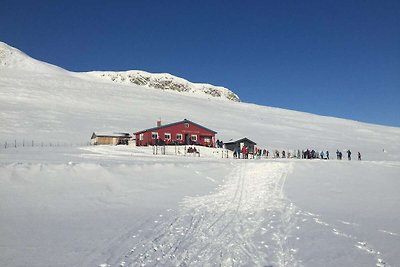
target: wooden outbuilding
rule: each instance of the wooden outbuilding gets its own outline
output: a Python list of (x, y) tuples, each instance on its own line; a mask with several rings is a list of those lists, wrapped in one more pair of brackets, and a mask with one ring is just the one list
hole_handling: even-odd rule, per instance
[(225, 143), (225, 148), (232, 151), (236, 151), (234, 150), (238, 148), (240, 149), (244, 146), (248, 147), (249, 148), (249, 152), (250, 154), (254, 152), (254, 146), (257, 145), (255, 142), (245, 137), (234, 141), (230, 141)]
[(130, 138), (131, 140), (131, 135), (128, 133), (124, 133), (104, 134), (97, 134), (93, 132), (91, 139), (91, 143), (94, 145), (128, 145)]
[(134, 133), (136, 137), (136, 146), (159, 145), (199, 145), (211, 147), (215, 147), (215, 138), (216, 132), (201, 125), (186, 119), (184, 120), (164, 125), (161, 125), (161, 121), (157, 121), (157, 127), (151, 128)]

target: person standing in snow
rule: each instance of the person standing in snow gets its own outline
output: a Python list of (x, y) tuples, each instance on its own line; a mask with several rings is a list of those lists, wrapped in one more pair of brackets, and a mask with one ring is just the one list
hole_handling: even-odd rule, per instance
[(351, 151), (349, 150), (347, 150), (348, 160), (351, 160)]
[(239, 160), (241, 156), (240, 155), (240, 151), (241, 153), (240, 148), (241, 147), (237, 147), (236, 150), (237, 157)]
[(243, 159), (247, 159), (247, 148), (248, 147), (244, 146), (242, 148), (241, 154), (242, 152), (243, 158)]
[(358, 160), (361, 160), (361, 154), (362, 153), (358, 152)]
[(324, 159), (324, 152), (322, 150), (320, 153), (320, 158), (323, 159)]
[(329, 151), (326, 151), (326, 157), (328, 161), (329, 159)]

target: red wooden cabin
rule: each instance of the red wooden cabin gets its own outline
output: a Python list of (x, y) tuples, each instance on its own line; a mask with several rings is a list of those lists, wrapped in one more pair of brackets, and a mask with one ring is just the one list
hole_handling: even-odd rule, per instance
[(165, 125), (161, 125), (160, 121), (157, 122), (157, 127), (152, 128), (144, 130), (134, 133), (136, 137), (136, 146), (159, 145), (171, 145), (175, 144), (182, 145), (200, 145), (204, 146), (215, 147), (215, 136), (216, 132), (194, 122), (185, 119), (181, 121)]

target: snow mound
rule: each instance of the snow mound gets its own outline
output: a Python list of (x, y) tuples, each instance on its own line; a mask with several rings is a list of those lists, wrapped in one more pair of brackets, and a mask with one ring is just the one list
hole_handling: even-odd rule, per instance
[(177, 91), (178, 92), (187, 93), (229, 100), (237, 102), (240, 102), (240, 98), (232, 91), (224, 87), (211, 85), (212, 84), (198, 83), (193, 83), (182, 78), (177, 77), (167, 73), (149, 73), (144, 71), (134, 70), (129, 70), (131, 71), (117, 72), (99, 71), (87, 72), (87, 74), (97, 77), (106, 79), (116, 83), (132, 85), (138, 85), (156, 89)]
[(32, 58), (26, 54), (16, 48), (12, 47), (5, 43), (0, 41), (0, 69), (4, 69), (20, 70), (32, 72), (48, 73), (61, 72), (68, 72), (61, 68)]

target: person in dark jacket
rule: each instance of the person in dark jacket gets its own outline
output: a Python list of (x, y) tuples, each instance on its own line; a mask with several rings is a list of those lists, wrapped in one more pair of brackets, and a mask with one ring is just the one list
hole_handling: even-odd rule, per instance
[(351, 160), (351, 151), (349, 150), (347, 150), (348, 160)]
[(361, 154), (362, 153), (358, 152), (358, 160), (361, 160)]

